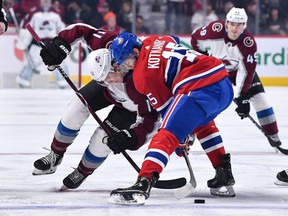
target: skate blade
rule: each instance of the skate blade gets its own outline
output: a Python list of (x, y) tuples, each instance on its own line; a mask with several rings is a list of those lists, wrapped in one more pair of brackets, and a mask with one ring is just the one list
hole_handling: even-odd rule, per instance
[(45, 170), (40, 170), (36, 168), (34, 170), (32, 174), (35, 175), (42, 175), (51, 174), (55, 173), (55, 172), (57, 168), (58, 167), (52, 167), (51, 169)]
[(275, 185), (282, 186), (288, 186), (288, 182), (285, 182), (278, 180), (274, 182)]
[(122, 195), (118, 193), (114, 193), (116, 194), (111, 194), (109, 199), (109, 203), (111, 203), (119, 205), (132, 205), (137, 206), (146, 204), (145, 203), (145, 196), (141, 194), (136, 193), (132, 195), (132, 197), (128, 199), (126, 198)]
[(193, 192), (195, 188), (193, 187), (191, 183), (187, 183), (186, 185), (176, 190), (175, 189), (174, 196), (177, 199), (182, 199), (188, 196)]
[(235, 197), (236, 194), (235, 193), (233, 186), (222, 186), (224, 187), (216, 188), (210, 188), (210, 191), (211, 195), (217, 196), (220, 197)]
[(62, 185), (62, 187), (58, 190), (61, 192), (63, 192), (69, 190), (69, 188), (64, 185)]

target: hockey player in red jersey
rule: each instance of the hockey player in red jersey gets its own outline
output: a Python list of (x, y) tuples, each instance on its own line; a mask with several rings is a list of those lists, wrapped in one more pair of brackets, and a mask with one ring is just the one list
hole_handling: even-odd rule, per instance
[(235, 100), (238, 106), (236, 110), (241, 119), (246, 118), (250, 111), (250, 100), (254, 107), (260, 124), (264, 132), (271, 137), (272, 141), (269, 140), (271, 147), (280, 146), (281, 142), (278, 135), (278, 128), (276, 118), (272, 106), (268, 101), (263, 86), (259, 77), (255, 70), (257, 63), (257, 47), (256, 42), (252, 34), (247, 31), (246, 28), (248, 18), (244, 9), (233, 7), (227, 14), (225, 21), (220, 20), (212, 22), (208, 25), (198, 29), (191, 34), (191, 44), (194, 50), (211, 55), (223, 61), (229, 73), (229, 77), (232, 83), (236, 86), (235, 91)]
[[(204, 135), (206, 128), (214, 128), (214, 118), (229, 106), (233, 98), (233, 90), (230, 82), (228, 78), (228, 73), (221, 61), (213, 57), (209, 57), (183, 47), (179, 44), (180, 40), (174, 36), (163, 36), (165, 37), (152, 36), (147, 38), (142, 42), (136, 35), (126, 32), (119, 35), (112, 43), (111, 48), (112, 60), (124, 71), (133, 70), (133, 80), (136, 88), (140, 93), (146, 95), (149, 99), (152, 106), (161, 114), (163, 121), (158, 133), (152, 138), (138, 177), (137, 182), (131, 187), (117, 189), (111, 192), (111, 202), (123, 204), (144, 204), (145, 200), (149, 197), (151, 188), (158, 179), (160, 174), (168, 163), (170, 155), (179, 147), (179, 143), (183, 143), (185, 139), (192, 131)], [(231, 187), (235, 182), (232, 174), (230, 160), (230, 154), (226, 154), (220, 135), (216, 129), (207, 139), (200, 140), (203, 148), (207, 154), (216, 170), (216, 176), (207, 182), (209, 188)], [(218, 142), (210, 141), (212, 137), (217, 137)]]
[[(58, 65), (66, 58), (67, 54), (63, 49), (67, 50), (71, 50), (70, 44), (82, 38), (91, 50), (96, 50), (89, 54), (88, 61), (88, 67), (94, 80), (90, 81), (86, 86), (82, 87), (79, 91), (94, 111), (97, 111), (112, 105), (113, 107), (103, 124), (114, 134), (107, 139), (107, 145), (102, 142), (103, 138), (107, 135), (102, 128), (98, 127), (93, 134), (80, 162), (77, 168), (63, 180), (64, 188), (73, 189), (79, 187), (86, 178), (105, 161), (108, 155), (112, 151), (116, 154), (127, 149), (132, 150), (136, 150), (146, 143), (159, 126), (159, 115), (150, 105), (146, 96), (138, 93), (135, 88), (132, 79), (128, 71), (125, 73), (108, 73), (112, 70), (110, 53), (107, 49), (110, 45), (116, 34), (110, 31), (100, 30), (88, 25), (79, 23), (69, 26), (58, 34), (56, 38), (42, 49), (40, 54), (43, 60), (46, 65)], [(51, 152), (46, 156), (35, 161), (33, 175), (39, 175), (54, 173), (60, 164), (67, 149), (73, 142), (90, 113), (76, 95), (75, 97), (68, 105), (56, 129), (53, 140), (51, 144)]]

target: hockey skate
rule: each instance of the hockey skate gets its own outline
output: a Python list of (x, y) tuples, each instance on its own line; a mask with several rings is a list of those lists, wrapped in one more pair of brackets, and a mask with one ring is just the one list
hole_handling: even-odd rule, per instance
[(234, 189), (233, 186), (235, 183), (235, 181), (232, 173), (230, 161), (230, 154), (223, 155), (221, 159), (223, 163), (216, 167), (216, 174), (214, 178), (210, 180), (208, 180), (207, 184), (210, 189), (210, 193), (215, 196), (226, 197), (234, 197), (235, 195)]
[(28, 80), (21, 78), (23, 77), (17, 76), (16, 78), (16, 82), (20, 88), (31, 88), (31, 82)]
[(150, 191), (153, 186), (157, 181), (159, 177), (158, 173), (154, 172), (151, 180), (146, 177), (143, 176), (138, 178), (137, 182), (132, 186), (128, 188), (121, 188), (114, 190), (110, 193), (110, 197), (109, 202), (111, 203), (123, 205), (143, 205), (145, 204), (145, 200), (149, 197), (150, 193)]
[(288, 169), (286, 170), (284, 170), (278, 173), (276, 177), (277, 177), (277, 181), (275, 183), (276, 185), (283, 186), (288, 186)]
[(53, 174), (56, 170), (58, 165), (59, 166), (61, 164), (63, 157), (63, 155), (60, 155), (55, 153), (51, 150), (49, 154), (46, 156), (39, 159), (34, 162), (34, 166), (35, 168), (33, 172), (33, 175), (38, 175)]
[(79, 187), (84, 181), (87, 177), (88, 176), (83, 174), (77, 169), (76, 169), (71, 173), (67, 176), (67, 177), (63, 179), (63, 185), (60, 189), (60, 191), (64, 191), (70, 189), (75, 189)]
[(267, 140), (269, 141), (269, 142), (272, 147), (278, 147), (282, 144), (279, 138), (278, 134), (274, 134), (276, 135), (272, 135), (268, 136), (271, 138)]

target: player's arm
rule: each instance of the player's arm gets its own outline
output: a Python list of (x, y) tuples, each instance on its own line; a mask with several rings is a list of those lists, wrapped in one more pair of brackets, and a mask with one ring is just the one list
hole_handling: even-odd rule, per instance
[(138, 98), (141, 98), (141, 100), (137, 102), (138, 106), (138, 112), (137, 110), (138, 115), (141, 119), (142, 120), (137, 123), (138, 124), (132, 125), (132, 129), (134, 132), (137, 138), (137, 144), (134, 149), (136, 150), (137, 149), (144, 145), (147, 141), (151, 139), (154, 134), (157, 130), (160, 125), (160, 119), (159, 114), (150, 104), (149, 100), (143, 95), (138, 94)]
[(118, 132), (114, 134), (107, 139), (107, 144), (114, 154), (120, 153), (122, 151), (127, 149), (132, 150), (136, 150), (143, 146), (147, 141), (151, 139), (153, 135), (157, 130), (160, 124), (160, 120), (158, 112), (150, 105), (149, 101), (146, 96), (141, 94), (137, 92), (131, 79), (126, 81), (126, 91), (130, 99), (136, 104), (138, 108), (137, 113), (137, 121), (130, 128), (123, 131)]
[(107, 138), (107, 144), (114, 154), (118, 154), (124, 150), (136, 150), (143, 146), (147, 141), (151, 139), (154, 133), (158, 129), (160, 120), (159, 116), (156, 110), (155, 110), (150, 106), (148, 101), (144, 95), (138, 97), (143, 97), (147, 100), (144, 100), (138, 104), (138, 112), (137, 121), (128, 129), (122, 130), (119, 132), (115, 133)]
[(246, 41), (244, 38), (244, 42), (239, 48), (239, 49), (243, 58), (239, 63), (239, 65), (236, 77), (236, 79), (235, 100), (238, 106), (236, 109), (237, 114), (241, 117), (241, 119), (247, 117), (250, 111), (250, 99), (251, 95), (248, 94), (249, 90), (252, 86), (252, 81), (255, 74), (255, 72), (257, 61), (257, 47), (255, 41), (253, 37), (246, 37)]
[(73, 24), (68, 26), (63, 30), (51, 41), (46, 44), (46, 47), (41, 50), (40, 54), (43, 60), (46, 65), (56, 65), (61, 64), (64, 59), (68, 56), (71, 50), (71, 45), (77, 41), (83, 39), (87, 46), (93, 50), (101, 48), (105, 48), (109, 47), (112, 41), (116, 36), (113, 32), (107, 32), (103, 30), (99, 30), (89, 25), (85, 24), (82, 24)]
[(206, 55), (209, 55), (207, 50), (205, 46), (208, 40), (210, 39), (214, 39), (219, 38), (219, 34), (220, 36), (224, 30), (224, 24), (220, 21), (215, 21), (210, 23), (206, 26), (204, 26), (193, 31), (191, 35), (191, 38), (190, 43), (194, 51), (195, 49), (196, 51)]
[(149, 100), (151, 105), (156, 109), (158, 113), (160, 113), (162, 117), (165, 115), (166, 111), (172, 100), (173, 96), (172, 92), (171, 91), (166, 85), (164, 82), (155, 82), (156, 80), (155, 78), (153, 82), (152, 80), (149, 85), (145, 87), (144, 88), (145, 93)]
[(255, 40), (253, 40), (248, 43), (254, 43), (254, 45), (250, 47), (247, 47), (247, 45), (243, 45), (242, 47), (239, 47), (240, 52), (243, 57), (240, 61), (239, 64), (236, 79), (236, 84), (239, 88), (237, 89), (236, 96), (239, 96), (247, 94), (249, 89), (251, 88), (253, 78), (255, 73), (257, 62), (257, 49), (256, 45)]

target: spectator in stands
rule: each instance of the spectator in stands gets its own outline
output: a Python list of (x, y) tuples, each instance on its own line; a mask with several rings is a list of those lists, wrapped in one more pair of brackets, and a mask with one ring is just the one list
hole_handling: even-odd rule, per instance
[(17, 20), (19, 21), (20, 20), (30, 12), (31, 8), (35, 7), (39, 7), (40, 5), (40, 1), (38, 0), (20, 0), (17, 4), (15, 0), (12, 1), (14, 5), (13, 6), (15, 12), (17, 16)]
[(144, 19), (141, 15), (137, 15), (136, 20), (135, 26), (136, 28), (136, 34), (150, 34), (150, 32), (149, 28), (144, 25)]
[[(111, 11), (118, 15), (118, 14), (122, 7), (123, 3), (123, 1), (129, 1), (127, 0), (115, 0), (117, 1), (113, 0), (106, 0), (107, 4), (109, 5), (110, 11)], [(132, 2), (132, 0), (128, 0), (131, 2)]]
[(283, 18), (282, 18), (280, 13), (279, 8), (274, 7), (270, 9), (269, 16), (267, 20), (266, 28), (265, 28), (264, 32), (265, 34), (278, 35), (284, 35), (286, 34), (285, 29), (285, 22)]
[(73, 0), (69, 2), (69, 3), (66, 7), (65, 19), (64, 19), (67, 24), (80, 23), (89, 23), (89, 20), (90, 22), (92, 16), (90, 7), (86, 4), (81, 2), (81, 0)]
[(193, 7), (194, 11), (198, 11), (203, 9), (202, 2), (201, 0), (194, 0), (193, 5)]
[[(184, 11), (183, 22), (183, 26), (190, 26), (191, 18), (194, 13), (194, 9), (193, 4), (194, 0), (185, 0), (184, 5)], [(187, 28), (183, 28), (183, 34), (191, 34), (191, 31), (189, 27)]]
[(52, 5), (52, 6), (55, 10), (61, 17), (63, 20), (65, 16), (65, 6), (60, 2), (62, 1), (56, 0), (55, 0)]
[(127, 1), (123, 1), (122, 7), (119, 13), (117, 13), (117, 21), (118, 25), (122, 26), (125, 30), (131, 32), (132, 30), (132, 21), (133, 17), (132, 12), (132, 7), (131, 2)]
[(104, 29), (108, 31), (112, 31), (116, 33), (117, 34), (119, 34), (125, 30), (121, 27), (122, 26), (117, 25), (117, 19), (116, 14), (111, 11), (108, 12), (108, 13), (104, 15), (104, 20), (106, 23), (106, 25), (102, 26), (101, 29)]
[(102, 5), (97, 7), (97, 10), (94, 10), (93, 13), (93, 17), (91, 18), (90, 25), (95, 26), (93, 27), (99, 28), (105, 25), (106, 24), (104, 20), (105, 13), (106, 15), (110, 10), (109, 4), (106, 2), (105, 1)]
[(208, 25), (209, 23), (218, 19), (218, 17), (213, 9), (213, 7), (211, 3), (211, 1), (207, 1), (206, 9), (206, 13), (205, 14), (204, 8), (195, 12), (191, 19), (191, 28), (192, 32), (197, 29), (205, 25)]
[(247, 5), (252, 1), (254, 0), (239, 0), (241, 1), (237, 0), (233, 0), (233, 2), (235, 6), (235, 7), (240, 8), (244, 8), (247, 12)]
[(281, 14), (282, 18), (283, 17), (285, 24), (285, 31), (288, 32), (288, 12), (287, 14), (288, 8), (288, 1), (286, 0), (279, 0), (279, 6)]
[[(256, 20), (257, 6), (256, 2), (253, 0), (254, 1), (250, 1), (247, 5), (247, 10), (246, 10), (248, 18), (247, 25), (247, 29), (250, 33), (255, 34), (256, 34)], [(260, 31), (262, 31), (261, 28)]]
[(234, 5), (233, 1), (226, 1), (223, 5), (223, 6), (219, 12), (218, 17), (220, 20), (225, 20), (226, 18), (227, 13), (234, 7)]
[[(183, 17), (184, 11), (184, 4), (185, 0), (167, 0), (167, 6), (165, 18), (165, 31), (166, 33), (179, 34), (183, 33), (182, 28)], [(172, 21), (172, 17), (174, 11), (175, 13), (174, 27), (172, 30), (170, 29)]]

